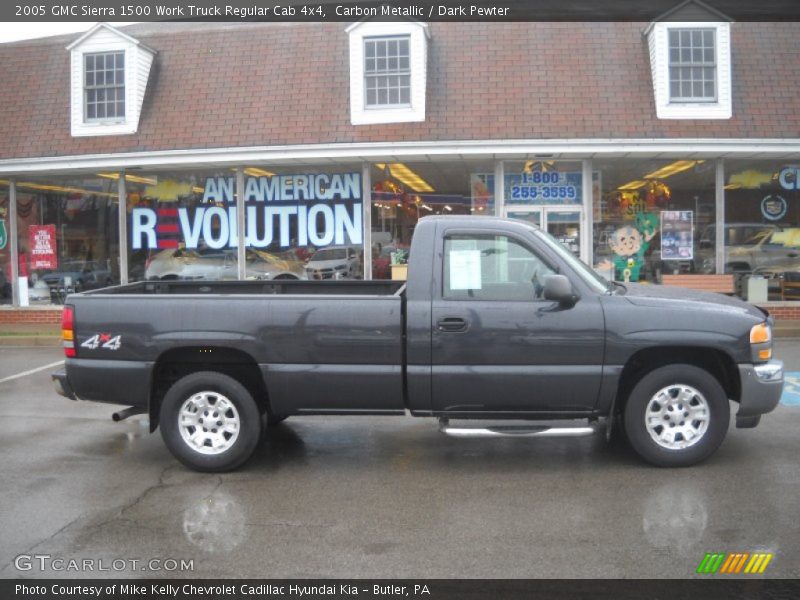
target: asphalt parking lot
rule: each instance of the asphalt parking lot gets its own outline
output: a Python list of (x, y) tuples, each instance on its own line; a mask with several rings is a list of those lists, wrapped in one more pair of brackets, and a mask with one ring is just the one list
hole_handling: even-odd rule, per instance
[[(190, 472), (169, 455), (158, 434), (150, 436), (142, 416), (115, 424), (109, 418), (115, 407), (66, 400), (52, 392), (48, 369), (10, 379), (20, 373), (59, 361), (59, 349), (2, 347), (0, 351), (0, 482), (0, 577), (142, 577), (444, 577), (531, 578), (536, 577), (691, 578), (706, 552), (774, 552), (764, 577), (800, 576), (800, 405), (782, 404), (754, 430), (731, 430), (721, 449), (707, 462), (691, 469), (667, 470), (648, 467), (622, 445), (607, 445), (600, 437), (575, 440), (453, 439), (439, 434), (432, 419), (315, 417), (291, 418), (273, 432), (254, 459), (237, 472), (220, 476)], [(20, 555), (46, 555), (67, 560), (142, 561), (119, 571), (60, 572), (34, 564), (30, 570), (18, 570), (14, 558)], [(776, 353), (791, 371), (800, 371), (800, 340), (778, 340)], [(151, 559), (193, 560), (193, 571), (142, 571), (141, 564)]]

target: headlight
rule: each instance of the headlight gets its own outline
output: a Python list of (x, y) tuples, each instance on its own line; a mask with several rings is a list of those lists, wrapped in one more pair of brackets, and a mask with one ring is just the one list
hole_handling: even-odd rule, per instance
[(771, 329), (765, 322), (752, 327), (750, 333), (750, 344), (757, 344), (766, 343), (771, 341)]

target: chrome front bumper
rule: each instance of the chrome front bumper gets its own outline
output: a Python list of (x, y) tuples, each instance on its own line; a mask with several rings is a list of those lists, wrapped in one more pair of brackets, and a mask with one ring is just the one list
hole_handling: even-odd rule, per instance
[(779, 403), (783, 388), (784, 379), (783, 362), (778, 360), (772, 360), (766, 363), (755, 365), (749, 364), (739, 365), (739, 369), (741, 385), (740, 408), (736, 415), (737, 419), (742, 418), (756, 417), (772, 411)]

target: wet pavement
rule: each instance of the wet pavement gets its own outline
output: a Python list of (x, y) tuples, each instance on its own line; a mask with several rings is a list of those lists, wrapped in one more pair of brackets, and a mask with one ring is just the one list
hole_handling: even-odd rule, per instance
[[(669, 470), (648, 467), (621, 444), (606, 445), (602, 439), (454, 439), (438, 434), (434, 420), (393, 417), (293, 417), (274, 430), (254, 459), (237, 472), (220, 476), (194, 473), (171, 459), (158, 434), (151, 436), (141, 416), (113, 424), (113, 406), (68, 401), (52, 392), (48, 369), (7, 381), (6, 377), (60, 360), (58, 348), (0, 348), (0, 482), (0, 577), (70, 576), (177, 577), (623, 577), (630, 578), (691, 577), (707, 552), (774, 552), (766, 577), (800, 576), (800, 406), (781, 405), (754, 430), (730, 430), (725, 443), (711, 459), (691, 469)], [(101, 561), (127, 561), (122, 571), (16, 570), (14, 560), (17, 555), (49, 555), (54, 558)], [(193, 571), (142, 571), (142, 564), (151, 559), (193, 560)], [(777, 352), (791, 370), (800, 371), (800, 340), (780, 340)]]

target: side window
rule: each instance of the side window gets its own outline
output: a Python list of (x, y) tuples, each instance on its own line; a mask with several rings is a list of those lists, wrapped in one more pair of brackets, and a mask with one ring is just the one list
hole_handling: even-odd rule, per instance
[(529, 249), (515, 240), (506, 236), (478, 235), (453, 235), (445, 238), (444, 253), (443, 296), (447, 299), (517, 301), (541, 300), (546, 277), (556, 272)]

